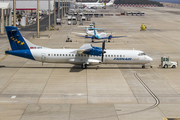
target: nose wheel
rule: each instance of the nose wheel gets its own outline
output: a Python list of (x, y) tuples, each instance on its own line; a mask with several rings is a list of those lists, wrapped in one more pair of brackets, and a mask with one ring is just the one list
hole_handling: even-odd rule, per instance
[(87, 68), (87, 64), (83, 63), (81, 66), (82, 69), (86, 69)]

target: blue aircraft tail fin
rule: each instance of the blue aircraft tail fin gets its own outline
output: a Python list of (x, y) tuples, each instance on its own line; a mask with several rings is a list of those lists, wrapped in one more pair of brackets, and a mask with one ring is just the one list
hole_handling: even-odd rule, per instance
[(29, 49), (29, 48), (26, 42), (27, 42), (22, 36), (18, 29), (16, 28), (18, 27), (9, 26), (7, 26), (5, 27), (6, 31), (9, 41), (12, 51), (17, 50), (25, 50)]

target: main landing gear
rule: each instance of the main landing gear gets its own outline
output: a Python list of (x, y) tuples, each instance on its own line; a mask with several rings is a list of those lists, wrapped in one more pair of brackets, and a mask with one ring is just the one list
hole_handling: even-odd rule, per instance
[(84, 62), (81, 66), (82, 69), (86, 69), (87, 68), (87, 64), (85, 63)]
[(110, 42), (111, 38), (110, 40), (109, 38), (107, 42)]
[(143, 63), (142, 68), (145, 68), (145, 65)]

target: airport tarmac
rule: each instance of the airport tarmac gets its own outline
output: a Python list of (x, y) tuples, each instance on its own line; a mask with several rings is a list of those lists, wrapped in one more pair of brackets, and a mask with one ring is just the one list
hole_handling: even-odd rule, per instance
[[(141, 11), (145, 12), (145, 16), (105, 16), (102, 18), (92, 18), (98, 28), (103, 28), (105, 32), (112, 32), (113, 35), (127, 35), (127, 37), (115, 39), (112, 39), (110, 43), (106, 42), (106, 49), (130, 49), (141, 50), (154, 59), (148, 66), (147, 64), (145, 69), (141, 69), (141, 65), (116, 65), (118, 64), (108, 65), (103, 64), (96, 66), (90, 66), (86, 69), (82, 69), (78, 66), (75, 66), (71, 64), (62, 64), (44, 63), (42, 67), (42, 63), (30, 60), (9, 55), (5, 57), (4, 51), (10, 48), (6, 35), (1, 35), (0, 38), (0, 120), (58, 120), (56, 119), (65, 120), (135, 120), (165, 120), (171, 118), (180, 118), (180, 73), (180, 67), (166, 69), (159, 67), (161, 56), (169, 56), (172, 61), (180, 61), (180, 20), (179, 9), (175, 8), (158, 7), (154, 8), (143, 8), (123, 7), (118, 9), (112, 8), (107, 8), (104, 12), (112, 13), (113, 12), (119, 13), (121, 11)], [(84, 32), (83, 28), (72, 25), (63, 24), (59, 31), (45, 31), (40, 34), (46, 35), (50, 35), (50, 38), (37, 38), (33, 39), (29, 36), (26, 37), (33, 43), (41, 46), (53, 48), (77, 48), (86, 43), (91, 43), (91, 39), (80, 38), (70, 32)], [(140, 31), (140, 26), (143, 22), (147, 27), (147, 31)], [(91, 45), (101, 47), (102, 43), (98, 41)], [(69, 35), (74, 42), (64, 42)], [(84, 22), (84, 25), (89, 25), (90, 22)], [(151, 69), (149, 65), (153, 66)]]

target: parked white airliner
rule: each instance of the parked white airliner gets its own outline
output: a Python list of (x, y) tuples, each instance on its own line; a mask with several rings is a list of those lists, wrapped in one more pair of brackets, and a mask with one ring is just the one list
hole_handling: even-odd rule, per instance
[(104, 3), (99, 3), (99, 0), (96, 2), (82, 2), (84, 3), (79, 2), (75, 2), (75, 4), (80, 5), (80, 4), (83, 5), (88, 8), (103, 8), (107, 6), (110, 6), (114, 4), (114, 0), (110, 0), (107, 4), (106, 2)]
[(84, 7), (91, 8), (106, 8), (106, 6), (112, 6), (113, 5), (115, 0), (110, 0), (107, 4), (106, 2), (104, 3), (100, 3), (90, 4), (82, 3), (86, 6)]
[(143, 69), (144, 67), (145, 69), (145, 64), (148, 63), (153, 60), (151, 57), (147, 56), (144, 52), (137, 50), (105, 50), (105, 42), (103, 42), (103, 44), (102, 48), (98, 47), (94, 47), (90, 44), (86, 44), (82, 45), (79, 49), (52, 49), (35, 45), (31, 43), (27, 40), (23, 38), (19, 31), (16, 27), (9, 26), (5, 26), (10, 45), (12, 50), (8, 51), (5, 51), (6, 54), (9, 54), (17, 56), (34, 60), (39, 61), (43, 63), (45, 62), (52, 63), (68, 63), (80, 65), (83, 69), (90, 65), (96, 65), (104, 63), (105, 64), (141, 64)]

